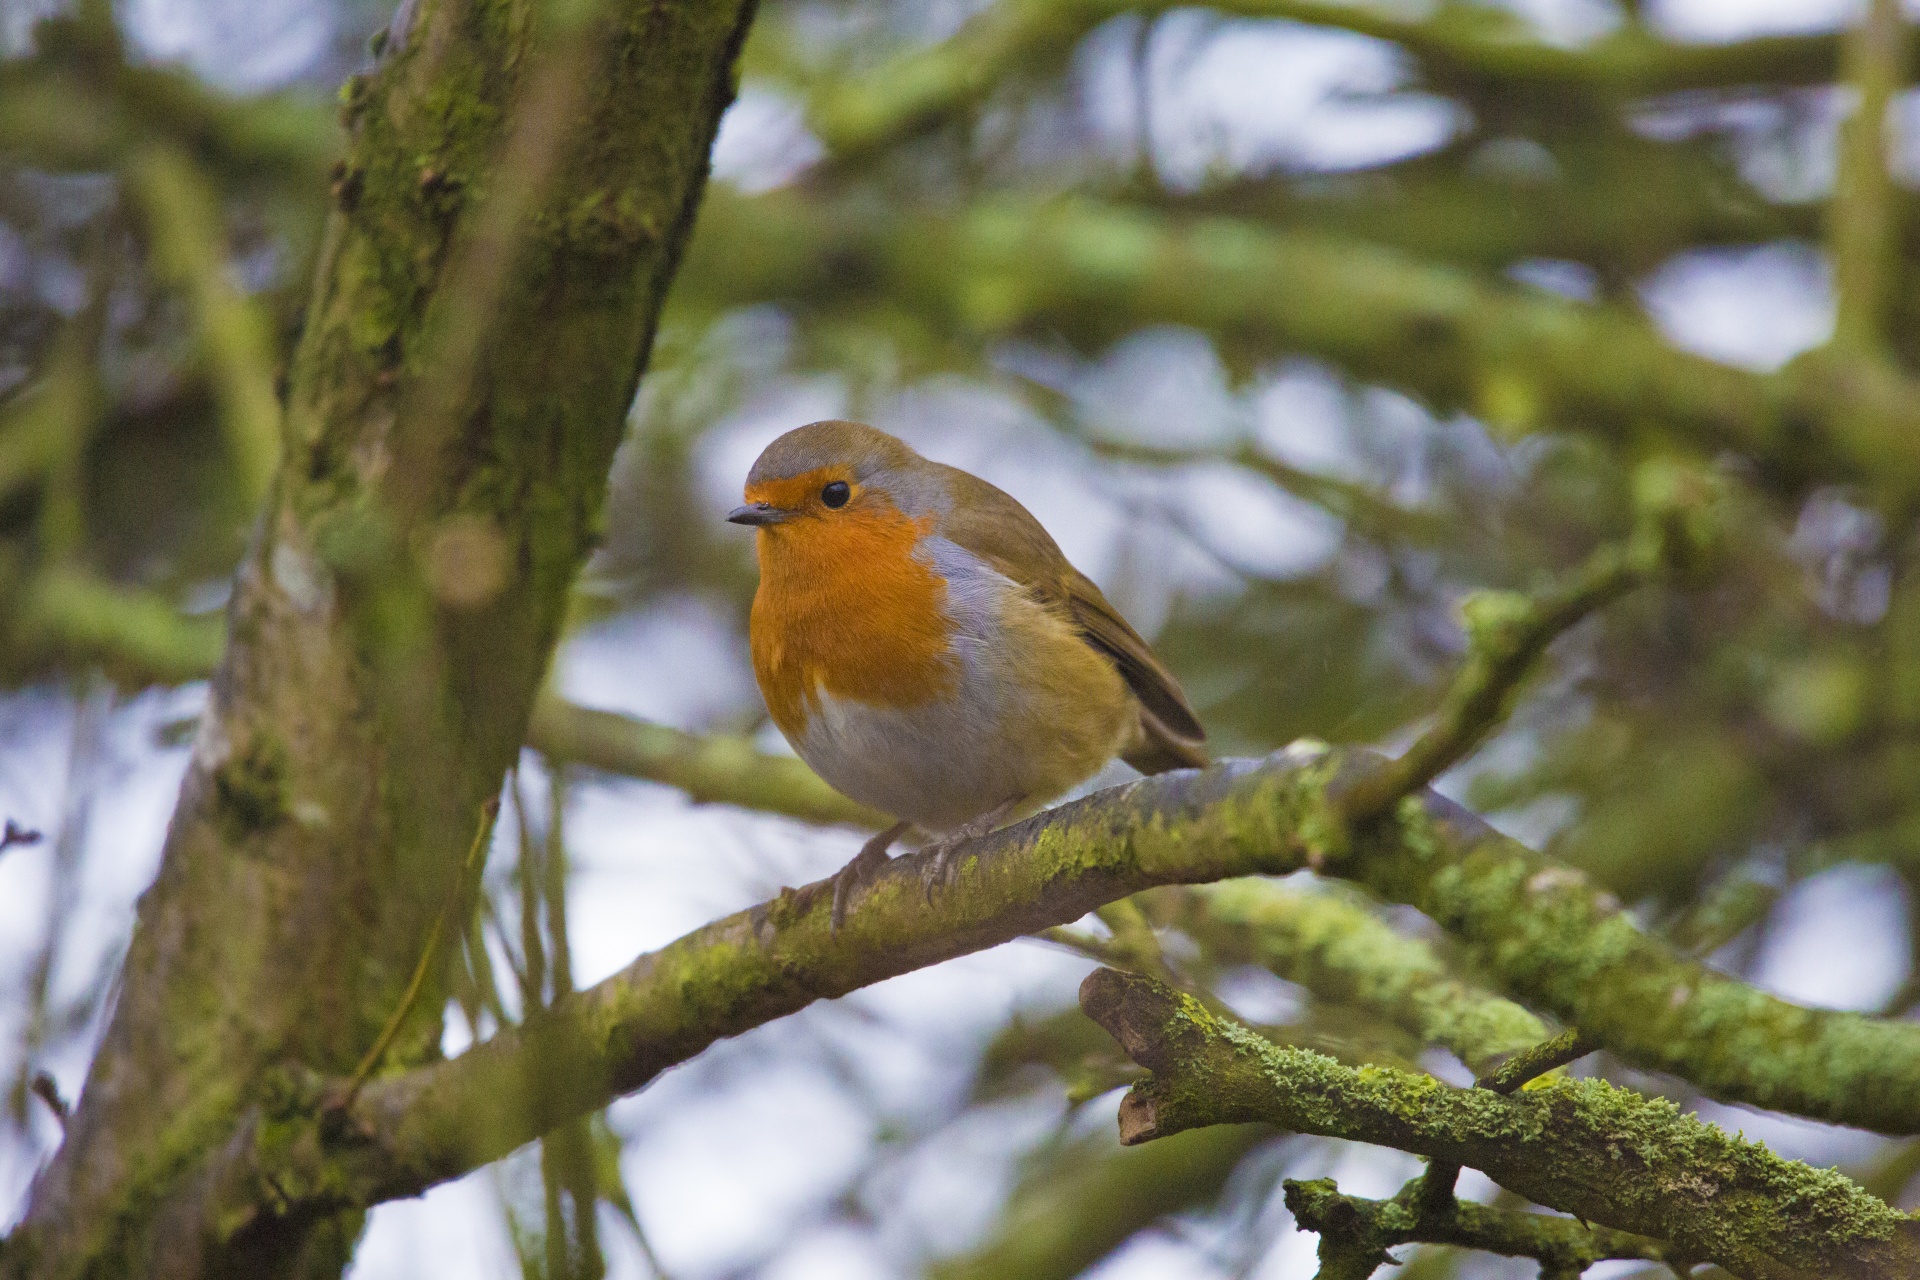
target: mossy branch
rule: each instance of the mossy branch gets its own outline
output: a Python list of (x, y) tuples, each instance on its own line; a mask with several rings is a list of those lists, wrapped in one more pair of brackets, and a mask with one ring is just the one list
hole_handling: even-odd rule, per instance
[(1633, 1233), (1586, 1226), (1573, 1220), (1453, 1201), (1436, 1206), (1422, 1201), (1420, 1179), (1412, 1180), (1388, 1201), (1341, 1194), (1333, 1179), (1285, 1182), (1285, 1201), (1300, 1229), (1321, 1234), (1322, 1276), (1328, 1274), (1328, 1267), (1349, 1261), (1367, 1265), (1366, 1276), (1387, 1260), (1386, 1249), (1409, 1243), (1445, 1244), (1508, 1256), (1534, 1258), (1549, 1266), (1570, 1269), (1576, 1274), (1597, 1262), (1610, 1259), (1679, 1260), (1661, 1243)]
[(1476, 1086), (1503, 1095), (1512, 1094), (1541, 1076), (1558, 1069), (1594, 1052), (1597, 1046), (1575, 1028), (1516, 1053), (1476, 1081)]
[[(1511, 178), (1461, 165), (1453, 151), (1415, 157), (1371, 171), (1383, 181), (1331, 187), (1312, 176), (1284, 171), (1211, 184), (1197, 192), (1153, 192), (1140, 197), (1173, 211), (1234, 217), (1281, 227), (1339, 232), (1431, 259), (1495, 273), (1528, 256), (1585, 262), (1607, 280), (1635, 279), (1675, 253), (1698, 247), (1759, 244), (1786, 238), (1818, 239), (1823, 206), (1774, 204), (1741, 181), (1724, 152), (1708, 144), (1656, 141), (1613, 128), (1553, 137), (1557, 178), (1528, 187), (1528, 199), (1515, 203)], [(1897, 191), (1893, 211), (1902, 224), (1915, 216), (1915, 201)]]
[[(327, 1110), (340, 1086), (312, 1077), (258, 1124), (256, 1140), (228, 1146), (213, 1184), (233, 1191), (214, 1218), (237, 1229), (261, 1215), (360, 1205), (412, 1194), (492, 1160), (558, 1125), (622, 1096), (718, 1040), (870, 983), (1075, 919), (1097, 906), (1155, 886), (1300, 870), (1323, 829), (1327, 790), (1343, 771), (1380, 767), (1377, 757), (1293, 752), (1138, 781), (1071, 803), (961, 847), (953, 883), (925, 901), (917, 853), (893, 861), (857, 896), (843, 929), (831, 930), (824, 881), (709, 925), (455, 1059), (370, 1081), (350, 1108)], [(1675, 1071), (1725, 1097), (1894, 1131), (1920, 1128), (1920, 1026), (1796, 1007), (1680, 959), (1594, 896), (1575, 873), (1514, 845), (1429, 793), (1357, 845), (1342, 871), (1412, 899), (1461, 935), (1493, 976), (1532, 991), (1623, 1057)]]
[(1600, 1080), (1565, 1081), (1503, 1097), (1488, 1090), (1452, 1088), (1426, 1076), (1381, 1067), (1353, 1070), (1311, 1052), (1275, 1046), (1149, 979), (1102, 969), (1089, 976), (1081, 990), (1082, 1007), (1154, 1075), (1131, 1088), (1120, 1110), (1121, 1141), (1131, 1144), (1214, 1124), (1263, 1120), (1286, 1129), (1381, 1144), (1475, 1167), (1533, 1201), (1619, 1230), (1669, 1241), (1680, 1259), (1717, 1262), (1738, 1275), (1770, 1280), (1804, 1277), (1888, 1277), (1920, 1270), (1920, 1226), (1837, 1174), (1788, 1161), (1679, 1111), (1672, 1103), (1625, 1091)]
[[(1283, 756), (1143, 780), (1071, 803), (961, 847), (952, 883), (926, 899), (918, 853), (895, 859), (858, 893), (840, 930), (830, 928), (831, 894), (825, 880), (706, 926), (449, 1062), (370, 1081), (326, 1129), (297, 1107), (271, 1124), (273, 1139), (243, 1151), (265, 1182), (339, 1204), (365, 1204), (412, 1194), (490, 1161), (577, 1115), (597, 1109), (723, 1038), (873, 982), (1076, 919), (1092, 909), (1155, 885), (1289, 872), (1304, 866), (1308, 806), (1325, 778), (1306, 756)], [(265, 1211), (266, 1201), (250, 1191), (219, 1216)], [(339, 1089), (316, 1080), (303, 1096), (315, 1111)]]
[(1471, 753), (1506, 719), (1521, 684), (1553, 641), (1594, 612), (1640, 585), (1668, 574), (1696, 573), (1714, 558), (1725, 535), (1725, 518), (1715, 478), (1666, 459), (1645, 462), (1636, 475), (1637, 524), (1630, 538), (1600, 546), (1568, 579), (1532, 596), (1510, 591), (1484, 591), (1468, 596), (1461, 607), (1468, 645), (1467, 659), (1449, 685), (1431, 724), (1404, 753), (1383, 768), (1365, 775), (1335, 797), (1338, 822), (1347, 832), (1374, 822)]
[(1362, 906), (1337, 896), (1249, 878), (1192, 889), (1175, 923), (1203, 942), (1205, 953), (1218, 964), (1254, 963), (1307, 988), (1316, 998), (1342, 1004), (1409, 1032), (1423, 1045), (1443, 1046), (1480, 1074), (1547, 1038), (1548, 1028), (1526, 1008), (1459, 980), (1425, 942), (1400, 934)]
[[(1327, 873), (1354, 880), (1382, 897), (1421, 908), (1459, 936), (1504, 989), (1540, 1006), (1629, 1061), (1684, 1077), (1717, 1097), (1887, 1132), (1920, 1133), (1920, 1028), (1904, 1023), (1791, 1005), (1706, 969), (1637, 930), (1585, 877), (1496, 833), (1466, 810), (1429, 795), (1367, 837), (1351, 858), (1326, 865)], [(793, 761), (754, 753), (731, 741), (716, 751), (677, 731), (609, 713), (542, 703), (528, 741), (553, 756), (688, 788), (697, 799), (752, 805), (813, 821), (858, 822), (860, 817)], [(58, 612), (62, 627), (77, 627), (89, 652), (122, 653), (113, 637), (141, 637), (133, 648), (172, 670), (210, 659), (215, 636), (207, 622), (174, 632), (158, 602), (123, 598), (95, 584)], [(1506, 1032), (1478, 1047), (1448, 1026), (1453, 1014), (1428, 1002), (1454, 989), (1443, 969), (1383, 982), (1385, 966), (1360, 966), (1341, 976), (1320, 957), (1356, 954), (1324, 934), (1328, 944), (1315, 953), (1272, 947), (1272, 955), (1300, 965), (1299, 980), (1317, 989), (1401, 991), (1411, 1024), (1476, 1065), (1471, 1053), (1512, 1051)], [(1324, 816), (1289, 834), (1323, 849), (1330, 842)], [(1526, 1045), (1544, 1031), (1503, 1014), (1496, 1021)], [(1258, 913), (1250, 904), (1234, 905), (1229, 886), (1210, 905), (1242, 911), (1250, 925)], [(1357, 756), (1346, 785), (1356, 785), (1374, 765)]]
[(335, 115), (326, 102), (298, 90), (240, 98), (218, 93), (185, 67), (129, 58), (114, 25), (75, 14), (50, 17), (35, 25), (32, 55), (0, 61), (0, 134), (8, 137), (10, 154), (26, 162), (58, 170), (112, 170), (129, 163), (156, 143), (183, 151), (228, 186), (317, 185), (342, 144)]
[(10, 634), (13, 650), (9, 660), (28, 666), (41, 663), (96, 664), (125, 684), (174, 683), (205, 677), (218, 661), (223, 641), (223, 621), (218, 615), (184, 616), (173, 603), (157, 593), (113, 584), (79, 568), (46, 569), (27, 582), (16, 596)]
[(1392, 821), (1357, 839), (1351, 857), (1327, 871), (1356, 881), (1382, 897), (1419, 908), (1455, 937), (1496, 987), (1577, 1027), (1598, 1045), (1636, 1065), (1679, 1075), (1717, 1098), (1890, 1133), (1920, 1133), (1920, 1025), (1794, 1005), (1677, 955), (1668, 945), (1640, 931), (1615, 900), (1575, 871), (1499, 834), (1473, 814), (1429, 791), (1402, 801)]

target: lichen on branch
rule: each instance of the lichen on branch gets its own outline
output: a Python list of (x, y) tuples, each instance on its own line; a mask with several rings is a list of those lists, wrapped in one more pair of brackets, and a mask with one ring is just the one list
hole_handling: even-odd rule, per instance
[[(488, 1162), (558, 1125), (632, 1091), (716, 1041), (873, 982), (1072, 920), (1101, 905), (1156, 886), (1298, 871), (1325, 832), (1327, 790), (1346, 772), (1380, 767), (1378, 757), (1303, 750), (1141, 780), (1069, 803), (960, 847), (953, 882), (925, 898), (917, 853), (894, 860), (858, 895), (843, 929), (831, 930), (823, 881), (708, 925), (454, 1059), (371, 1080), (351, 1105), (319, 1121), (336, 1087), (314, 1077), (271, 1122), (272, 1144), (229, 1148), (219, 1186), (304, 1186), (321, 1203), (359, 1206), (414, 1193)], [(1919, 1127), (1920, 1026), (1797, 1007), (1678, 958), (1587, 887), (1577, 874), (1504, 839), (1430, 793), (1411, 798), (1328, 869), (1420, 902), (1464, 939), (1490, 976), (1531, 992), (1627, 1060), (1661, 1065), (1726, 1098), (1896, 1130)], [(1592, 975), (1602, 965), (1636, 976), (1607, 990)], [(267, 1211), (249, 1192), (234, 1213)]]
[(1208, 1125), (1262, 1120), (1290, 1130), (1376, 1143), (1473, 1167), (1534, 1201), (1610, 1227), (1670, 1242), (1678, 1259), (1717, 1262), (1740, 1276), (1779, 1280), (1809, 1276), (1876, 1278), (1912, 1274), (1920, 1267), (1920, 1225), (1837, 1174), (1789, 1161), (1681, 1112), (1676, 1106), (1596, 1080), (1561, 1080), (1509, 1096), (1448, 1086), (1430, 1077), (1383, 1067), (1352, 1069), (1309, 1051), (1277, 1046), (1210, 1013), (1197, 1002), (1140, 976), (1098, 969), (1081, 987), (1081, 1004), (1151, 1076), (1131, 1089), (1120, 1106), (1120, 1139), (1130, 1145)]
[[(580, 567), (598, 538), (608, 471), (700, 193), (753, 5), (595, 1), (558, 15), (492, 0), (425, 0), (409, 5), (376, 67), (348, 81), (342, 114), (349, 131), (304, 324), (276, 397), (264, 331), (214, 269), (221, 254), (205, 206), (170, 155), (198, 150), (164, 128), (97, 140), (104, 152), (151, 156), (140, 187), (162, 265), (195, 294), (241, 468), (269, 494), (234, 582), (224, 648), (155, 882), (143, 896), (109, 1019), (62, 1149), (39, 1175), (0, 1276), (319, 1274), (344, 1266), (358, 1220), (273, 1211), (274, 1189), (252, 1183), (238, 1200), (199, 1176), (244, 1134), (271, 1143), (289, 1089), (264, 1084), (289, 1060), (323, 1072), (350, 1072), (397, 1008), (413, 1008), (385, 1060), (395, 1066), (437, 1054), (444, 990), (433, 972), (414, 1006), (401, 999), (472, 836), (472, 817), (516, 757)], [(78, 578), (40, 578), (30, 629), (95, 645), (116, 637), (141, 661), (165, 669), (211, 658), (203, 629)], [(164, 78), (127, 72), (98, 4), (41, 35), (89, 40), (103, 78), (162, 93)], [(550, 66), (559, 55), (569, 93), (541, 98), (529, 67)], [(272, 147), (234, 134), (213, 153), (236, 160)], [(483, 234), (512, 214), (510, 245)], [(588, 36), (554, 38), (554, 22), (583, 25)]]
[(1414, 1178), (1389, 1200), (1376, 1200), (1341, 1194), (1332, 1178), (1285, 1182), (1285, 1201), (1300, 1229), (1321, 1234), (1322, 1277), (1333, 1267), (1346, 1265), (1356, 1274), (1368, 1274), (1391, 1259), (1385, 1250), (1406, 1243), (1446, 1244), (1514, 1257), (1528, 1257), (1577, 1274), (1595, 1262), (1612, 1259), (1681, 1260), (1672, 1250), (1649, 1238), (1536, 1213), (1493, 1208), (1448, 1198), (1436, 1204), (1422, 1195), (1424, 1179)]
[(1420, 1044), (1446, 1047), (1477, 1073), (1492, 1069), (1499, 1061), (1546, 1038), (1548, 1029), (1529, 1009), (1456, 978), (1429, 944), (1395, 931), (1363, 906), (1334, 895), (1249, 877), (1194, 889), (1175, 922), (1202, 942), (1206, 953), (1217, 964), (1252, 962), (1308, 989), (1318, 999), (1342, 1004), (1412, 1033)]

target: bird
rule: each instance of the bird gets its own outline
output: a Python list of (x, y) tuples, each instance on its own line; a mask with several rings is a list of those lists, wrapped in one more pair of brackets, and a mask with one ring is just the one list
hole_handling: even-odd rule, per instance
[(1039, 521), (1011, 495), (966, 471), (928, 459), (892, 435), (861, 423), (827, 419), (791, 429), (768, 445), (748, 471), (744, 499), (726, 519), (754, 529), (759, 578), (748, 621), (752, 666), (771, 718), (798, 756), (841, 794), (897, 819), (833, 876), (832, 929), (841, 929), (854, 892), (885, 864), (892, 845), (916, 827), (933, 838), (924, 872), (929, 901), (957, 845), (1033, 813), (1118, 757), (1147, 775), (1207, 764), (1204, 729), (1175, 677), (1088, 577), (1074, 568)]

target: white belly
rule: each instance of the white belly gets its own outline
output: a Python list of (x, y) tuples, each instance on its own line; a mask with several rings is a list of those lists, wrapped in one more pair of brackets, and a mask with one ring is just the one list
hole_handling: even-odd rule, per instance
[(966, 707), (964, 698), (907, 709), (876, 707), (822, 693), (811, 709), (805, 734), (793, 747), (822, 778), (847, 796), (934, 832), (945, 831), (1027, 792), (1018, 752), (1009, 750), (988, 718)]

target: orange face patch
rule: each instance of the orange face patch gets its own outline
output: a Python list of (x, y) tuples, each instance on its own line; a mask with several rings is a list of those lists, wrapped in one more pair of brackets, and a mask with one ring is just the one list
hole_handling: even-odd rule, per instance
[[(743, 495), (748, 503), (764, 503), (793, 513), (830, 512), (821, 499), (821, 491), (827, 484), (837, 481), (848, 483), (857, 495), (859, 491), (850, 472), (844, 467), (821, 467), (790, 477), (749, 485)], [(843, 506), (837, 514), (846, 512)]]
[(952, 693), (959, 678), (945, 615), (945, 583), (912, 553), (932, 522), (912, 520), (881, 495), (856, 489), (852, 500), (840, 510), (827, 509), (818, 496), (823, 485), (849, 476), (825, 468), (747, 489), (748, 501), (767, 502), (795, 514), (782, 523), (757, 530), (756, 539), (761, 574), (751, 613), (751, 649), (756, 675), (775, 722), (792, 739), (803, 734), (815, 689), (875, 706), (917, 706)]

